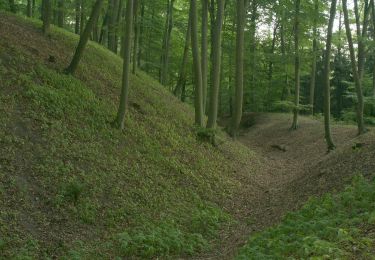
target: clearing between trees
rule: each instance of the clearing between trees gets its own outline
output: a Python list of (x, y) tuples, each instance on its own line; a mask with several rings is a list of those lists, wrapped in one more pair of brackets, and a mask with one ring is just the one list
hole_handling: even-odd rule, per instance
[(233, 259), (252, 233), (278, 223), (287, 212), (297, 209), (311, 196), (342, 189), (358, 172), (368, 177), (373, 176), (375, 148), (374, 131), (357, 138), (355, 126), (334, 125), (332, 130), (338, 149), (328, 154), (323, 138), (324, 130), (321, 121), (302, 116), (298, 131), (290, 131), (291, 116), (286, 114), (256, 114), (245, 117), (238, 141), (233, 141), (220, 131), (218, 147), (197, 139), (192, 123), (194, 116), (192, 109), (175, 98), (164, 88), (141, 72), (131, 77), (130, 110), (126, 131), (119, 131), (109, 125), (115, 114), (121, 77), (121, 59), (97, 44), (90, 43), (75, 78), (61, 73), (69, 61), (78, 37), (65, 31), (52, 27), (51, 36), (47, 37), (29, 20), (1, 12), (0, 19), (0, 76), (2, 81), (0, 91), (0, 243), (1, 257), (8, 258), (16, 257), (82, 259), (123, 257), (128, 258), (172, 258)]

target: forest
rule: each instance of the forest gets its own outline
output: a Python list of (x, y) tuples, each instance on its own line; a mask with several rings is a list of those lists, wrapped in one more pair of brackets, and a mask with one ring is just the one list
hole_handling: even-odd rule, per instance
[(0, 259), (374, 259), (375, 251), (375, 46), (375, 0), (234, 0), (1, 0), (0, 5)]

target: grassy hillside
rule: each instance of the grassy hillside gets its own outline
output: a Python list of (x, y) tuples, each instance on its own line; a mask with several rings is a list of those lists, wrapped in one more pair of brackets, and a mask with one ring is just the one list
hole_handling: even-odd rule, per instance
[[(140, 72), (131, 78), (130, 111), (126, 121), (126, 128), (123, 132), (113, 129), (109, 124), (114, 118), (118, 102), (122, 63), (120, 58), (94, 43), (90, 43), (75, 78), (60, 73), (69, 61), (78, 37), (53, 27), (51, 37), (42, 37), (38, 22), (1, 13), (0, 22), (0, 212), (0, 248), (3, 257), (27, 258), (56, 257), (94, 259), (133, 256), (146, 257), (182, 255), (189, 255), (207, 250), (220, 231), (235, 223), (231, 213), (225, 210), (235, 192), (240, 188), (239, 173), (235, 174), (238, 162), (246, 163), (253, 155), (241, 145), (226, 141), (218, 148), (196, 140), (192, 109), (181, 103), (154, 81)], [(240, 178), (247, 179), (246, 173)]]

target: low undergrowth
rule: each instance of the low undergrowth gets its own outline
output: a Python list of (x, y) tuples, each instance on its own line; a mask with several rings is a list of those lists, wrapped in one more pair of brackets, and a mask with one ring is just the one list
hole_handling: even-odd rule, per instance
[(296, 212), (288, 214), (284, 219), (281, 224), (251, 237), (247, 244), (240, 252), (237, 259), (374, 259), (375, 251), (375, 180), (369, 181), (359, 175), (353, 180), (352, 185), (348, 186), (344, 191), (336, 195), (327, 195), (322, 198), (316, 198), (312, 199), (300, 210)]

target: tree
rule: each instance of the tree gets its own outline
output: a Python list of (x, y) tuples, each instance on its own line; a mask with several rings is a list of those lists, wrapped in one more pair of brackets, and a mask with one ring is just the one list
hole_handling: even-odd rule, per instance
[(208, 0), (202, 0), (202, 20), (201, 41), (201, 55), (202, 77), (202, 84), (203, 104), (203, 108), (204, 114), (205, 114), (207, 103), (207, 99), (208, 77)]
[(42, 0), (42, 17), (43, 23), (42, 30), (44, 35), (46, 35), (49, 33), (51, 20), (52, 8), (51, 4), (51, 0)]
[(168, 72), (169, 58), (170, 46), (171, 34), (173, 27), (173, 12), (174, 0), (167, 0), (167, 15), (165, 25), (164, 35), (163, 39), (162, 48), (161, 62), (160, 69), (160, 83), (165, 86), (168, 82)]
[(189, 16), (188, 22), (185, 39), (184, 52), (183, 50), (182, 61), (180, 67), (179, 74), (176, 86), (174, 90), (174, 95), (180, 99), (182, 99), (181, 95), (186, 83), (186, 68), (188, 61), (188, 55), (190, 46), (191, 34), (191, 19)]
[(63, 26), (64, 28), (65, 12), (65, 4), (64, 0), (58, 0), (58, 1), (57, 5), (58, 3), (57, 20), (57, 25), (62, 28)]
[(134, 10), (133, 12), (134, 4), (134, 0), (127, 0), (126, 10), (125, 29), (124, 35), (125, 33), (125, 39), (123, 43), (124, 45), (123, 62), (122, 85), (120, 100), (119, 106), (116, 118), (113, 124), (116, 128), (123, 130), (125, 125), (125, 117), (127, 109), (129, 84), (130, 72), (131, 47), (131, 40), (133, 25), (133, 20)]
[(300, 30), (299, 32), (300, 20), (299, 22), (300, 16), (300, 0), (295, 0), (295, 17), (294, 28), (295, 58), (295, 85), (294, 102), (293, 121), (291, 129), (295, 131), (298, 127), (299, 102), (300, 96), (300, 66), (299, 45), (299, 38)]
[(210, 97), (208, 116), (207, 128), (211, 129), (215, 129), (217, 119), (218, 111), (218, 103), (220, 82), (221, 66), (221, 44), (222, 32), (224, 13), (224, 8), (225, 0), (217, 0), (217, 13), (214, 25), (215, 25), (213, 34), (212, 49), (212, 83)]
[(140, 0), (134, 0), (134, 37), (133, 50), (133, 54), (132, 65), (133, 65), (132, 69), (132, 73), (135, 74), (136, 74), (136, 70), (138, 65), (138, 54), (139, 50), (140, 30), (140, 25), (139, 17), (138, 13), (139, 13)]
[(325, 137), (327, 145), (329, 151), (333, 150), (335, 147), (331, 134), (330, 121), (331, 114), (330, 109), (330, 71), (331, 53), (332, 39), (333, 25), (335, 18), (336, 12), (336, 8), (337, 0), (332, 0), (331, 5), (329, 22), (327, 35), (326, 46), (326, 50), (324, 60), (324, 117), (325, 133)]
[(16, 13), (17, 11), (16, 5), (14, 0), (9, 0), (9, 7), (11, 12)]
[(313, 29), (313, 50), (312, 48), (313, 55), (311, 73), (310, 89), (309, 94), (309, 104), (311, 107), (311, 114), (314, 114), (314, 106), (315, 88), (316, 80), (317, 60), (318, 44), (317, 39), (318, 35), (317, 30), (317, 21), (319, 13), (319, 2), (318, 0), (314, 0), (314, 8)]
[(231, 127), (231, 136), (235, 138), (238, 134), (238, 131), (242, 117), (243, 99), (243, 78), (244, 72), (243, 74), (244, 58), (244, 38), (245, 16), (245, 4), (244, 0), (236, 0), (236, 25), (237, 23), (236, 30), (236, 62), (235, 85), (235, 89), (234, 106)]
[(364, 109), (364, 100), (362, 87), (362, 83), (359, 75), (354, 47), (351, 31), (349, 20), (349, 17), (347, 5), (347, 0), (342, 0), (342, 4), (344, 16), (344, 21), (346, 30), (348, 45), (349, 45), (350, 57), (354, 81), (357, 95), (357, 107), (356, 109), (357, 115), (358, 135), (362, 134), (366, 132), (363, 115)]
[(65, 73), (68, 74), (74, 74), (77, 68), (86, 46), (92, 31), (94, 27), (94, 25), (100, 13), (103, 2), (103, 0), (96, 0), (95, 4), (94, 5), (89, 19), (82, 34), (81, 35), (78, 44), (71, 62), (69, 66), (65, 69)]
[(196, 0), (190, 0), (190, 9), (191, 29), (190, 27), (191, 33), (191, 44), (192, 48), (193, 60), (195, 87), (195, 124), (198, 126), (203, 127), (204, 123), (203, 97), (202, 84), (202, 76), (201, 63), (199, 55), (198, 32), (198, 24), (197, 9)]

